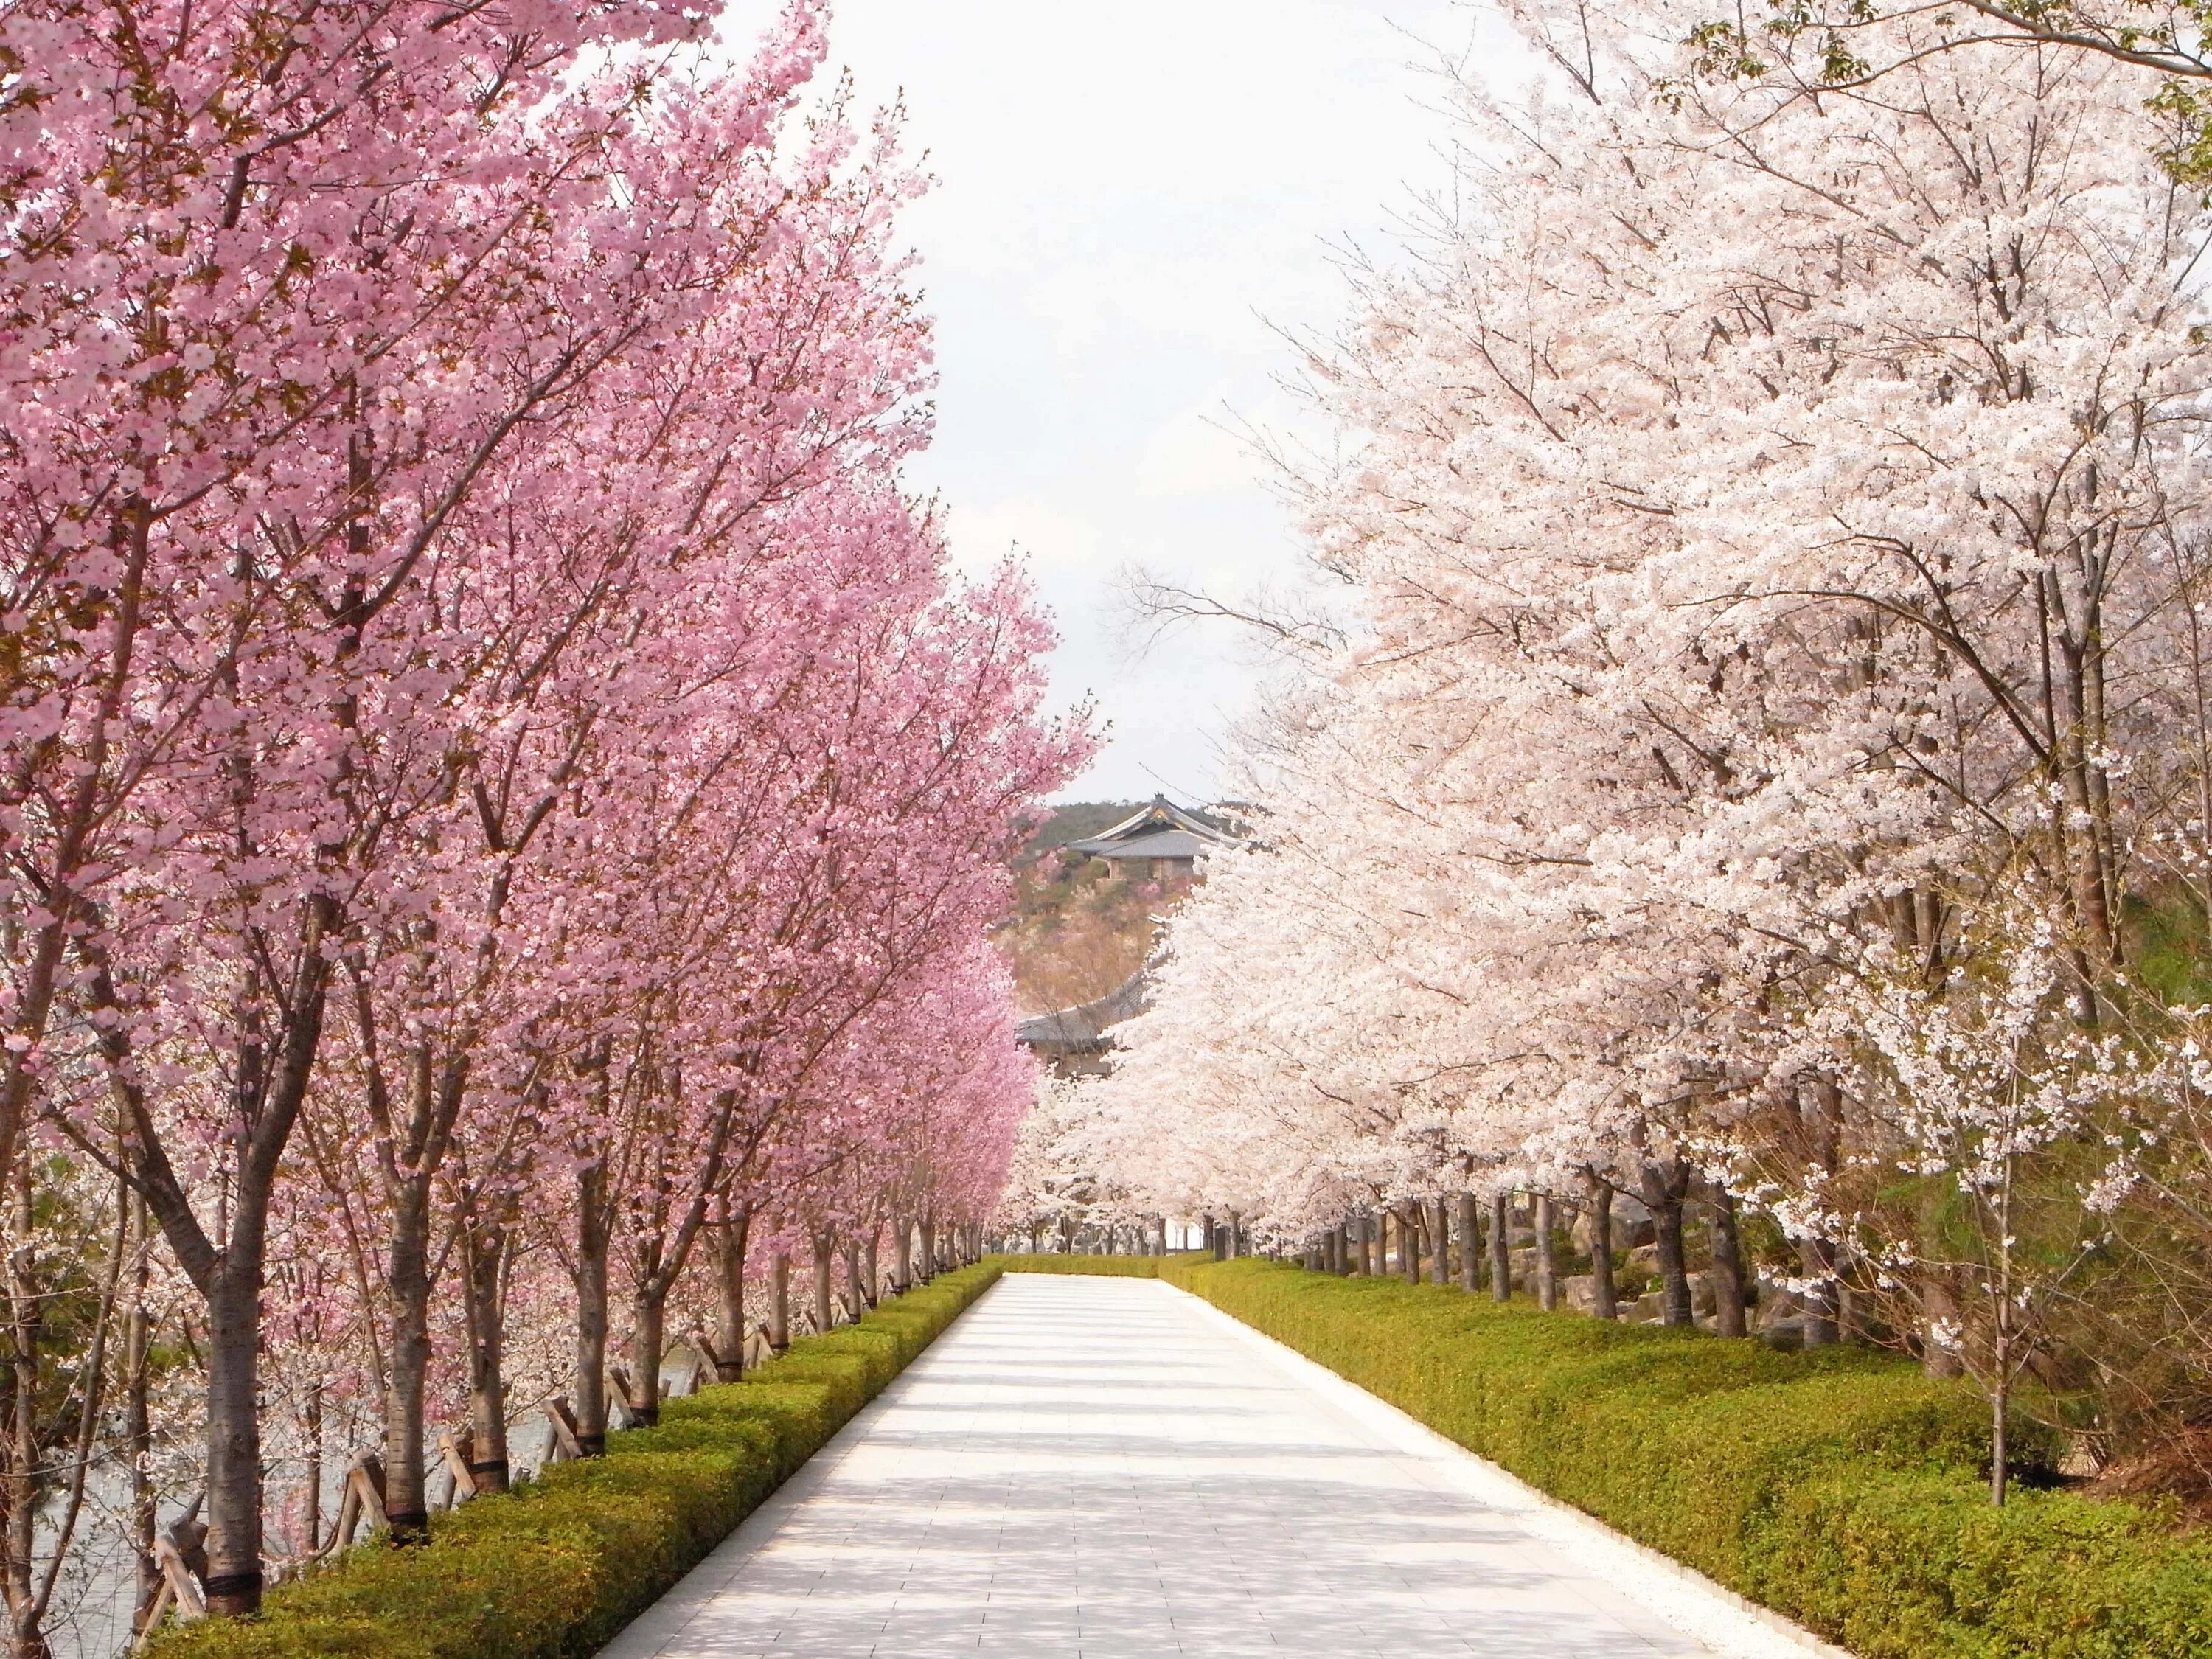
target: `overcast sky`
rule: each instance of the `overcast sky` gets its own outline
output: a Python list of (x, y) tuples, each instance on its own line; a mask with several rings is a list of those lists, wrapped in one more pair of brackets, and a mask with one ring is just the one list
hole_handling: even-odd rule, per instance
[(1351, 241), (1382, 254), (1411, 199), (1444, 183), (1434, 63), (1468, 48), (1474, 16), (1456, 0), (1132, 0), (1083, 7), (1059, 0), (839, 0), (831, 52), (872, 103), (904, 91), (911, 138), (940, 184), (908, 221), (939, 331), (939, 438), (915, 478), (946, 498), (956, 556), (972, 568), (1017, 548), (1026, 556), (1063, 633), (1053, 682), (1063, 706), (1091, 694), (1112, 739), (1068, 798), (1212, 797), (1220, 738), (1249, 698), (1259, 668), (1233, 640), (1195, 631), (1133, 660), (1115, 623), (1115, 573), (1138, 564), (1231, 590), (1297, 563), (1294, 532), (1254, 460), (1211, 422), (1279, 423), (1291, 406), (1273, 386), (1291, 358), (1274, 327), (1328, 329), (1345, 313), (1346, 289), (1332, 251)]

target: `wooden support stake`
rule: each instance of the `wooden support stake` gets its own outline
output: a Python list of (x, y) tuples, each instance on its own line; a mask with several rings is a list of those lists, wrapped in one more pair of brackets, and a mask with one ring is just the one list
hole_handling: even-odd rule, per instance
[(176, 1544), (167, 1536), (157, 1536), (151, 1553), (160, 1571), (161, 1581), (132, 1646), (133, 1653), (143, 1649), (173, 1609), (179, 1622), (192, 1622), (206, 1617), (204, 1594), (199, 1579)]
[[(389, 1523), (385, 1504), (385, 1473), (380, 1460), (371, 1455), (358, 1458), (349, 1471), (346, 1491), (348, 1501), (354, 1504), (356, 1517), (366, 1523), (371, 1533), (386, 1528)], [(350, 1532), (342, 1520), (339, 1535), (350, 1543)]]
[[(727, 1363), (725, 1358), (710, 1341), (702, 1328), (695, 1325), (689, 1333), (689, 1340), (706, 1362), (708, 1368), (719, 1376)], [(701, 1385), (699, 1373), (695, 1372), (695, 1382), (690, 1392), (696, 1393)], [(738, 1369), (743, 1370), (742, 1357)]]
[(776, 1351), (769, 1328), (765, 1323), (757, 1323), (746, 1335), (743, 1358), (743, 1369), (750, 1370), (774, 1358)]
[(453, 1504), (454, 1507), (479, 1494), (479, 1483), (471, 1467), (474, 1446), (472, 1432), (465, 1430), (457, 1437), (452, 1431), (441, 1432), (439, 1446), (453, 1483)]
[(547, 1462), (580, 1460), (584, 1456), (580, 1438), (580, 1430), (567, 1395), (559, 1395), (547, 1401), (543, 1409), (551, 1428), (552, 1442)]

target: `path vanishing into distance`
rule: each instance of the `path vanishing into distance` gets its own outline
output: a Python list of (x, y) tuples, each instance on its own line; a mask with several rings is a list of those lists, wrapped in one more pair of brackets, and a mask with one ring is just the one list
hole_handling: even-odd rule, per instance
[(604, 1650), (602, 1659), (733, 1659), (757, 1655), (917, 1659), (957, 1654), (1121, 1656), (1487, 1656), (1493, 1659), (1722, 1655), (1778, 1659), (1821, 1650), (1527, 1490), (1364, 1393), (1164, 1283), (1146, 1279), (1009, 1273), (699, 1567)]

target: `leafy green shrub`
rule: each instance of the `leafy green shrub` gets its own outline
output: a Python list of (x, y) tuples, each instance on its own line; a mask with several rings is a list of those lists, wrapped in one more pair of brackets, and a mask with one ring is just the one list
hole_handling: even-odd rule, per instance
[(1866, 1659), (1911, 1659), (1923, 1654), (1972, 1654), (1978, 1659), (2136, 1659), (2142, 1656), (2212, 1654), (2212, 1540), (2175, 1536), (2169, 1516), (2130, 1504), (2087, 1502), (2068, 1494), (2020, 1490), (1996, 1510), (1979, 1480), (1955, 1471), (1886, 1480), (1874, 1486), (1838, 1474), (1790, 1493), (1753, 1568), (1762, 1600), (1795, 1605)]
[(995, 1256), (988, 1259), (1006, 1273), (1154, 1278), (1164, 1276), (1162, 1270), (1164, 1264), (1212, 1261), (1209, 1251), (1176, 1253), (1166, 1256), (1115, 1256), (1035, 1253)]
[[(1526, 1480), (1872, 1659), (2195, 1659), (2212, 1654), (2212, 1541), (2180, 1536), (2161, 1510), (2022, 1489), (2000, 1510), (1986, 1502), (1987, 1407), (1967, 1384), (1929, 1380), (1899, 1358), (1846, 1346), (1792, 1353), (1686, 1331), (1600, 1322), (1392, 1280), (1335, 1279), (1261, 1262), (1172, 1261), (1160, 1275), (1369, 1390)], [(2013, 1432), (2033, 1455), (2056, 1456), (2050, 1437), (2021, 1424)]]
[(395, 1550), (373, 1540), (268, 1596), (261, 1616), (165, 1628), (150, 1649), (161, 1659), (586, 1659), (691, 1568), (1000, 1276), (995, 1262), (946, 1273), (868, 1313), (859, 1324), (799, 1342), (740, 1381), (665, 1402), (658, 1427), (610, 1434), (605, 1458), (552, 1466), (505, 1496), (483, 1498), (434, 1518), (428, 1546)]

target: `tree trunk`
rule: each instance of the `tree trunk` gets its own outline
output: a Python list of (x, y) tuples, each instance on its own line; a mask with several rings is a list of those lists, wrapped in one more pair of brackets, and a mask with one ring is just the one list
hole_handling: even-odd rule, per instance
[(1438, 1198), (1432, 1204), (1430, 1213), (1432, 1254), (1431, 1270), (1431, 1283), (1440, 1286), (1449, 1283), (1449, 1206), (1445, 1199)]
[(1684, 1194), (1687, 1184), (1686, 1171), (1677, 1163), (1665, 1170), (1646, 1164), (1642, 1173), (1643, 1200), (1653, 1216), (1658, 1258), (1665, 1299), (1663, 1322), (1669, 1327), (1687, 1328), (1694, 1323), (1694, 1304), (1687, 1271), (1683, 1232)]
[(1992, 1462), (1990, 1489), (1992, 1505), (2002, 1507), (2008, 1494), (2008, 1389), (2003, 1379), (2008, 1357), (2001, 1343), (1999, 1350), (1999, 1377), (1990, 1393), (1992, 1413)]
[(1459, 1245), (1458, 1279), (1462, 1291), (1472, 1294), (1479, 1288), (1481, 1259), (1479, 1201), (1472, 1193), (1462, 1193), (1457, 1198), (1456, 1205)]
[[(1833, 1245), (1823, 1239), (1800, 1240), (1800, 1276), (1814, 1286), (1800, 1297), (1802, 1339), (1805, 1347), (1829, 1346), (1838, 1341), (1838, 1306), (1834, 1281), (1837, 1260)], [(1816, 1168), (1833, 1174), (1841, 1161), (1842, 1094), (1833, 1079), (1816, 1076), (1797, 1091), (1798, 1115), (1805, 1138), (1808, 1158)]]
[(1806, 1348), (1835, 1345), (1839, 1339), (1835, 1279), (1835, 1249), (1826, 1239), (1806, 1239), (1800, 1242), (1801, 1273), (1810, 1287), (1801, 1294), (1802, 1341)]
[(430, 1357), (428, 1275), (410, 1270), (404, 1282), (395, 1282), (386, 1289), (392, 1319), (392, 1360), (385, 1393), (384, 1448), (386, 1510), (391, 1540), (397, 1545), (428, 1542), (428, 1505), (424, 1468), (426, 1377)]
[(401, 1191), (392, 1218), (391, 1245), (386, 1272), (385, 1296), (392, 1323), (392, 1358), (385, 1392), (384, 1431), (385, 1502), (392, 1543), (419, 1544), (428, 1540), (428, 1506), (424, 1464), (427, 1372), (430, 1360), (428, 1313), (431, 1286), (426, 1189), (410, 1182)]
[(937, 1274), (936, 1250), (937, 1247), (935, 1217), (926, 1214), (921, 1224), (920, 1276), (924, 1285), (931, 1282)]
[(1546, 1311), (1556, 1310), (1558, 1297), (1558, 1274), (1554, 1245), (1555, 1206), (1549, 1194), (1539, 1194), (1534, 1200), (1534, 1224), (1535, 1234), (1537, 1293), (1540, 1306)]
[[(137, 1545), (137, 1604), (131, 1613), (131, 1629), (143, 1632), (155, 1595), (161, 1593), (161, 1569), (153, 1565), (153, 1534), (161, 1516), (153, 1477), (153, 1409), (149, 1386), (149, 1336), (143, 1300), (143, 1275), (139, 1282), (139, 1305), (132, 1308), (126, 1340), (126, 1381), (124, 1384), (124, 1431), (131, 1455), (131, 1541)], [(323, 1542), (319, 1534), (319, 1507), (323, 1483), (323, 1391), (318, 1389), (307, 1397), (316, 1458), (311, 1472), (317, 1487), (307, 1504), (307, 1549)]]
[(665, 1352), (665, 1305), (669, 1287), (658, 1273), (642, 1279), (633, 1297), (629, 1398), (626, 1402), (636, 1426), (657, 1427), (659, 1414), (661, 1365)]
[(1613, 1260), (1612, 1206), (1614, 1194), (1611, 1185), (1591, 1174), (1588, 1179), (1592, 1247), (1591, 1250), (1595, 1292), (1593, 1310), (1595, 1317), (1609, 1321), (1618, 1317), (1618, 1301)]
[(1715, 1182), (1707, 1189), (1712, 1264), (1711, 1277), (1715, 1302), (1716, 1333), (1723, 1337), (1741, 1338), (1747, 1334), (1745, 1313), (1746, 1277), (1742, 1261), (1736, 1206), (1732, 1194)]
[(862, 1245), (862, 1270), (865, 1275), (862, 1305), (872, 1310), (878, 1305), (880, 1293), (880, 1279), (878, 1273), (878, 1239), (881, 1229), (879, 1224), (871, 1227)]
[(1409, 1202), (1398, 1212), (1397, 1218), (1401, 1245), (1401, 1269), (1408, 1285), (1419, 1285), (1421, 1281), (1421, 1255), (1419, 1223), (1422, 1206), (1416, 1201)]
[(48, 1649), (40, 1631), (34, 1580), (38, 1538), (37, 1519), (45, 1486), (39, 1423), (42, 1377), (40, 1338), (44, 1324), (40, 1292), (35, 1275), (34, 1218), (30, 1158), (17, 1160), (11, 1178), (15, 1193), (6, 1269), (10, 1340), (7, 1395), (8, 1413), (5, 1496), (5, 1595), (14, 1634), (9, 1650), (12, 1659), (44, 1659)]
[(207, 1524), (207, 1601), (210, 1612), (231, 1617), (258, 1611), (261, 1592), (261, 1465), (258, 1404), (258, 1307), (261, 1277), (258, 1255), (250, 1267), (228, 1261), (215, 1278), (209, 1302)]
[(777, 1251), (772, 1260), (769, 1345), (779, 1355), (787, 1350), (790, 1341), (790, 1259), (787, 1252)]
[(812, 1240), (812, 1268), (811, 1290), (815, 1326), (817, 1332), (825, 1333), (833, 1328), (832, 1297), (834, 1266), (835, 1234), (825, 1231), (814, 1234)]
[[(1950, 1269), (1943, 1267), (1929, 1267), (1921, 1284), (1922, 1335), (1922, 1364), (1924, 1375), (1935, 1378), (1955, 1378), (1965, 1375), (1964, 1362), (1956, 1345), (1960, 1326), (1958, 1297)], [(1948, 1334), (1949, 1341), (1938, 1340), (1939, 1329)]]
[(506, 1430), (503, 1368), (503, 1289), (508, 1237), (505, 1228), (479, 1224), (465, 1227), (460, 1239), (465, 1323), (470, 1353), (471, 1441), (470, 1470), (480, 1491), (500, 1492), (509, 1489), (510, 1472)]
[(726, 1205), (716, 1235), (716, 1275), (718, 1293), (717, 1380), (724, 1383), (740, 1381), (747, 1334), (744, 1275), (750, 1216), (750, 1206), (742, 1203), (732, 1206)]
[(604, 1196), (606, 1176), (603, 1164), (594, 1162), (580, 1173), (577, 1252), (573, 1277), (577, 1295), (575, 1371), (573, 1380), (574, 1413), (581, 1455), (589, 1458), (604, 1454), (607, 1428), (606, 1359), (609, 1320), (609, 1272), (610, 1237), (605, 1219)]
[(1502, 1193), (1493, 1196), (1491, 1206), (1489, 1249), (1492, 1297), (1495, 1301), (1502, 1303), (1510, 1300), (1511, 1293), (1511, 1268), (1510, 1253), (1510, 1195)]
[(908, 1290), (910, 1281), (909, 1237), (910, 1221), (905, 1216), (895, 1215), (892, 1219), (891, 1230), (893, 1284), (894, 1294), (902, 1295)]
[[(132, 1623), (133, 1632), (140, 1630), (163, 1579), (152, 1559), (158, 1516), (158, 1495), (151, 1476), (150, 1381), (151, 1330), (146, 1304), (150, 1279), (149, 1221), (143, 1198), (133, 1194), (125, 1200), (132, 1207), (131, 1244), (134, 1255), (130, 1272), (132, 1293), (125, 1328), (125, 1445), (131, 1466), (132, 1534), (137, 1553), (137, 1594)], [(319, 1493), (319, 1457), (313, 1470), (318, 1486), (307, 1506), (309, 1548), (319, 1544), (317, 1504)], [(319, 1451), (320, 1401), (319, 1388), (309, 1395), (310, 1421), (315, 1449)]]

